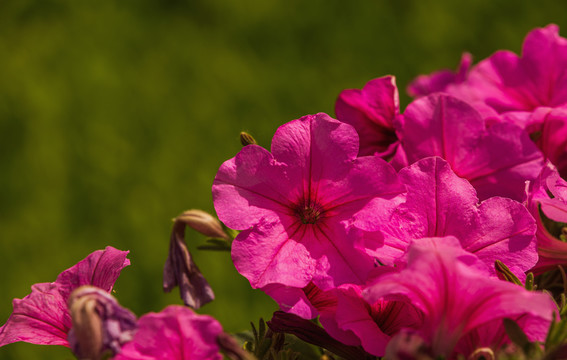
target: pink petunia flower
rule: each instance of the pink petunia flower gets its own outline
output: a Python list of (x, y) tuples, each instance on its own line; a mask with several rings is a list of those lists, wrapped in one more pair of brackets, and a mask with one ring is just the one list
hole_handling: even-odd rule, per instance
[(353, 244), (358, 238), (360, 230), (373, 231), (403, 199), (399, 195), (405, 191), (394, 170), (388, 163), (376, 156), (358, 157), (358, 137), (353, 127), (335, 120), (324, 114), (304, 116), (280, 127), (272, 140), (271, 153), (257, 145), (246, 145), (236, 157), (225, 162), (220, 168), (213, 185), (213, 197), (215, 208), (221, 221), (231, 228), (243, 230), (232, 243), (232, 257), (237, 270), (248, 279), (254, 289), (273, 284), (302, 288), (312, 281), (318, 288), (327, 289), (346, 283), (364, 283), (368, 272), (374, 267), (373, 259), (354, 248)]
[(448, 92), (479, 106), (479, 109), (486, 107), (499, 114), (510, 112), (531, 112), (540, 107), (559, 107), (567, 104), (567, 39), (559, 37), (559, 29), (557, 25), (551, 24), (544, 28), (538, 28), (532, 31), (526, 36), (523, 46), (521, 57), (509, 51), (498, 51), (472, 68), (465, 82), (448, 89)]
[(378, 356), (383, 356), (387, 345), (393, 336), (403, 329), (408, 328), (412, 329), (420, 327), (423, 322), (423, 313), (405, 301), (385, 300), (381, 299), (371, 305), (362, 296), (362, 288), (354, 285), (342, 285), (341, 287), (328, 291), (336, 296), (336, 306), (320, 309), (321, 314), (319, 320), (327, 332), (336, 339), (348, 345), (355, 346), (362, 346), (366, 352)]
[(481, 200), (494, 196), (503, 196), (522, 202), (525, 198), (525, 181), (535, 179), (544, 165), (543, 156), (524, 131), (515, 125), (507, 123), (496, 123), (488, 128), (478, 112), (466, 103), (446, 94), (434, 94), (414, 100), (407, 108), (398, 124), (398, 133), (401, 143), (394, 160), (395, 167), (401, 168), (422, 158), (432, 156), (439, 156), (446, 160), (457, 175), (468, 180), (476, 189)]
[(463, 53), (457, 71), (455, 72), (446, 69), (435, 72), (429, 75), (421, 75), (414, 79), (407, 88), (407, 91), (409, 95), (416, 98), (428, 95), (437, 92), (444, 92), (450, 85), (459, 84), (465, 81), (472, 62), (472, 55), (469, 53)]
[[(528, 195), (527, 206), (537, 223), (537, 247), (539, 255), (539, 260), (534, 270), (536, 272), (542, 272), (548, 270), (556, 265), (563, 265), (567, 264), (567, 243), (560, 240), (562, 227), (567, 234), (567, 228), (561, 225), (567, 223), (567, 182), (560, 177), (554, 166), (550, 164), (543, 169), (539, 177), (531, 183), (528, 188)], [(549, 220), (555, 231), (550, 231), (541, 213)]]
[(499, 51), (472, 68), (465, 81), (447, 86), (444, 91), (473, 105), (488, 122), (501, 121), (511, 122), (529, 132), (545, 155), (559, 170), (563, 178), (567, 176), (567, 39), (559, 36), (558, 25), (551, 24), (544, 28), (536, 28), (525, 37), (521, 57), (509, 51)]
[(393, 76), (386, 76), (369, 81), (362, 89), (348, 89), (341, 92), (335, 104), (335, 112), (337, 119), (353, 126), (358, 132), (360, 139), (359, 155), (371, 155), (376, 154), (384, 158), (390, 157), (394, 152), (399, 142), (395, 133), (394, 120), (399, 114), (399, 99), (398, 90)]
[(365, 239), (364, 246), (370, 255), (377, 257), (382, 262), (391, 265), (404, 254), (412, 240), (429, 237), (455, 236), (465, 250), (476, 255), (491, 269), (491, 274), (496, 275), (494, 263), (497, 259), (503, 262), (520, 277), (535, 265), (538, 259), (535, 240), (536, 224), (529, 212), (521, 203), (503, 197), (493, 197), (480, 202), (472, 185), (467, 180), (457, 176), (446, 161), (438, 157), (429, 157), (418, 161), (412, 165), (399, 171), (399, 177), (407, 189), (406, 202), (400, 205), (393, 214), (391, 218), (382, 228), (382, 236)]
[(414, 330), (430, 345), (433, 355), (452, 359), (461, 354), (467, 357), (477, 348), (486, 347), (497, 349), (509, 341), (503, 327), (503, 319), (508, 318), (517, 322), (531, 341), (544, 341), (547, 330), (558, 309), (549, 294), (528, 291), (522, 287), (490, 277), (488, 271), (472, 265), (455, 255), (462, 252), (458, 240), (452, 237), (441, 238), (416, 240), (409, 249), (406, 268), (397, 273), (386, 273), (363, 291), (364, 298), (371, 304), (384, 300), (404, 301), (413, 306), (423, 314), (423, 323)]
[(159, 313), (150, 313), (142, 316), (138, 322), (138, 329), (132, 341), (124, 345), (114, 360), (188, 360), (202, 360), (223, 359), (217, 339), (223, 332), (220, 324), (212, 317), (205, 315), (198, 315), (188, 308), (171, 304)]
[(67, 337), (72, 324), (67, 302), (70, 295), (73, 290), (83, 285), (92, 285), (110, 292), (122, 269), (131, 263), (126, 257), (129, 251), (121, 251), (109, 246), (104, 250), (95, 251), (75, 265), (61, 273), (53, 283), (39, 283), (32, 286), (32, 293), (21, 299), (13, 299), (13, 312), (6, 322), (0, 329), (0, 346), (20, 341), (43, 345), (60, 345), (70, 347)]

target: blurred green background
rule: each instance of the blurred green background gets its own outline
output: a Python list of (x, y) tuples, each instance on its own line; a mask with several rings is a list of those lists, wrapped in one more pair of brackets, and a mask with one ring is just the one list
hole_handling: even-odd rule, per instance
[[(403, 107), (409, 102), (404, 89), (414, 76), (442, 68), (456, 68), (462, 51), (471, 51), (478, 61), (501, 47), (519, 52), (524, 35), (532, 28), (554, 22), (567, 30), (567, 3), (555, 1), (444, 1), (234, 0), (152, 1), (148, 0), (98, 1), (17, 0), (0, 2), (0, 324), (10, 316), (12, 299), (27, 295), (33, 283), (54, 281), (57, 275), (93, 251), (109, 245), (130, 251), (132, 265), (124, 270), (115, 287), (118, 300), (139, 315), (180, 302), (177, 292), (162, 294), (161, 271), (167, 254), (171, 219), (189, 207), (213, 211), (210, 188), (219, 165), (239, 150), (238, 132), (248, 129), (265, 148), (279, 125), (309, 113), (332, 112), (335, 98), (343, 88), (360, 88), (367, 80), (388, 74), (396, 74)], [(229, 332), (248, 328), (248, 321), (269, 316), (276, 306), (264, 294), (250, 289), (248, 282), (234, 271), (228, 253), (197, 252), (194, 258), (216, 291), (217, 299), (199, 311), (215, 315)], [(0, 348), (0, 359), (71, 359), (70, 351), (61, 347), (44, 347), (19, 343)], [(195, 233), (188, 234), (192, 249), (204, 239)]]

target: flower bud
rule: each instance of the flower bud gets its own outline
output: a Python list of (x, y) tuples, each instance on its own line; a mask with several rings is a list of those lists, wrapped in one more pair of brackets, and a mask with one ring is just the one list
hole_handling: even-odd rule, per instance
[(72, 292), (68, 302), (72, 323), (72, 327), (68, 335), (68, 341), (75, 355), (80, 359), (96, 360), (101, 359), (108, 354), (113, 355), (119, 353), (122, 345), (131, 340), (137, 327), (135, 315), (128, 310), (121, 307), (113, 296), (101, 289), (93, 286), (82, 286)]
[(223, 230), (220, 222), (210, 214), (204, 211), (196, 209), (192, 209), (184, 212), (174, 220), (176, 224), (179, 223), (186, 225), (206, 236), (214, 238), (221, 238), (227, 240), (231, 239)]
[(257, 144), (256, 140), (250, 134), (246, 132), (241, 132), (240, 135), (240, 140), (242, 145), (244, 146), (252, 144)]

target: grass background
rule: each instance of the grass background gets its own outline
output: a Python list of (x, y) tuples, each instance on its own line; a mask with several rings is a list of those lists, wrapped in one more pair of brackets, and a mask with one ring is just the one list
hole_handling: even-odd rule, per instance
[[(335, 97), (345, 88), (360, 88), (367, 80), (388, 74), (396, 74), (403, 107), (409, 102), (404, 89), (414, 76), (443, 68), (456, 68), (462, 51), (470, 51), (477, 61), (502, 48), (520, 52), (523, 36), (532, 28), (554, 22), (567, 30), (567, 4), (555, 1), (448, 1), (232, 0), (139, 0), (105, 1), (15, 0), (0, 3), (0, 324), (10, 316), (12, 299), (27, 295), (33, 283), (54, 281), (57, 275), (93, 251), (109, 245), (130, 251), (131, 266), (125, 269), (115, 287), (118, 300), (139, 315), (180, 301), (177, 293), (161, 293), (161, 272), (167, 253), (171, 219), (189, 207), (213, 211), (210, 188), (219, 164), (236, 154), (240, 147), (238, 135), (242, 129), (251, 132), (262, 145), (269, 148), (271, 137), (278, 126), (308, 113), (325, 112), (332, 114)], [(248, 328), (248, 322), (261, 316), (268, 318), (277, 306), (262, 293), (250, 289), (248, 282), (235, 271), (227, 253), (197, 252), (195, 260), (216, 291), (217, 299), (199, 311), (216, 316), (229, 332)], [(68, 349), (19, 343), (0, 348), (0, 359), (71, 359)], [(192, 249), (204, 239), (196, 234), (188, 234)]]

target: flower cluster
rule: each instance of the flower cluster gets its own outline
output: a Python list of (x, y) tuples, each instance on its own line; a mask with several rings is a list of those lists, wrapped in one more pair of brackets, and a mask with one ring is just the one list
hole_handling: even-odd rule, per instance
[(525, 39), (522, 56), (502, 50), (473, 66), (471, 54), (464, 54), (457, 72), (445, 70), (417, 77), (407, 88), (414, 99), (402, 113), (394, 76), (387, 76), (369, 81), (362, 89), (343, 90), (336, 101), (336, 120), (325, 113), (309, 115), (282, 125), (273, 136), (270, 152), (257, 144), (249, 134), (242, 134), (242, 151), (221, 165), (212, 185), (214, 207), (221, 222), (200, 210), (190, 210), (175, 219), (164, 274), (164, 291), (179, 286), (183, 304), (196, 309), (215, 298), (211, 288), (195, 264), (184, 241), (186, 225), (210, 237), (203, 249), (230, 250), (236, 269), (256, 288), (271, 296), (281, 309), (252, 339), (241, 347), (214, 319), (178, 305), (137, 318), (109, 294), (121, 270), (129, 264), (126, 253), (110, 247), (94, 253), (60, 275), (54, 283), (34, 284), (31, 295), (13, 301), (14, 312), (0, 331), (0, 346), (18, 341), (68, 346), (79, 359), (222, 359), (221, 352), (232, 359), (291, 359), (295, 357), (283, 332), (325, 349), (321, 358), (370, 359), (473, 359), (558, 358), (567, 353), (567, 277), (563, 268), (567, 263), (567, 38), (559, 37), (557, 25), (533, 30)]
[[(456, 73), (446, 70), (417, 78), (407, 89), (415, 98), (402, 113), (393, 75), (371, 80), (361, 89), (343, 90), (336, 103), (336, 120), (323, 113), (303, 117), (281, 126), (272, 139), (271, 152), (255, 144), (248, 145), (221, 166), (213, 184), (213, 201), (220, 220), (229, 227), (241, 231), (232, 243), (232, 259), (239, 272), (249, 280), (252, 287), (261, 289), (277, 301), (283, 311), (307, 319), (318, 317), (325, 331), (344, 345), (362, 347), (368, 355), (391, 358), (417, 358), (419, 354), (433, 358), (473, 357), (480, 352), (513, 352), (510, 320), (529, 342), (545, 342), (550, 325), (560, 320), (558, 307), (549, 294), (524, 287), (523, 282), (533, 283), (533, 274), (544, 274), (566, 263), (567, 183), (561, 178), (567, 176), (567, 40), (559, 37), (556, 25), (532, 31), (526, 39), (522, 56), (500, 51), (473, 67), (471, 55), (465, 54)], [(419, 343), (419, 353), (404, 342), (408, 337)]]

